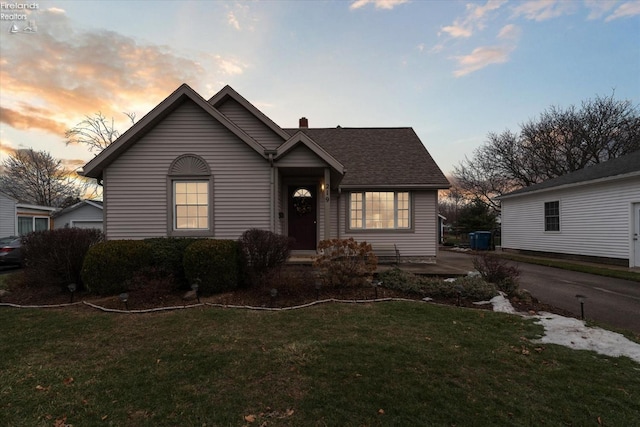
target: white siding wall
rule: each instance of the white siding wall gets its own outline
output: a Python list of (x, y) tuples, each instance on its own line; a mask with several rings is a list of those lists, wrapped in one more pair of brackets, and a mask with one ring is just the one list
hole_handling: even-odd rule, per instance
[(0, 193), (0, 237), (5, 237), (12, 236), (16, 234), (16, 204), (14, 200)]
[(275, 149), (283, 143), (283, 139), (270, 129), (262, 122), (233, 99), (227, 99), (217, 110), (221, 112), (230, 120), (261, 144), (267, 149)]
[[(86, 204), (70, 212), (58, 216), (53, 219), (53, 229), (65, 228), (67, 226), (71, 227), (73, 221), (103, 221), (103, 210), (93, 206)], [(98, 225), (96, 228), (100, 228)]]
[(250, 227), (269, 229), (269, 176), (270, 170), (268, 162), (241, 140), (191, 102), (185, 102), (110, 165), (105, 172), (105, 204), (106, 234), (108, 239), (137, 239), (167, 235), (167, 212), (169, 200), (167, 200), (167, 173), (172, 161), (181, 154), (192, 153), (200, 156), (209, 164), (214, 182), (213, 198), (214, 232), (216, 238), (234, 239)]
[[(502, 201), (502, 248), (550, 252), (625, 259), (629, 258), (631, 231), (631, 202), (640, 202), (640, 177), (629, 180), (595, 184), (506, 199)], [(544, 202), (560, 201), (560, 232), (544, 232)]]
[[(381, 244), (396, 244), (402, 257), (436, 257), (437, 253), (437, 191), (411, 191), (412, 199), (412, 210), (414, 229), (410, 231), (400, 231), (396, 232), (390, 231), (349, 231), (345, 222), (348, 217), (348, 205), (349, 197), (347, 191), (343, 191), (340, 200), (340, 238), (347, 238), (352, 237), (357, 241), (366, 241), (372, 245)], [(332, 237), (337, 237), (337, 230), (336, 225), (338, 217), (338, 204), (334, 197), (331, 204), (332, 216)]]

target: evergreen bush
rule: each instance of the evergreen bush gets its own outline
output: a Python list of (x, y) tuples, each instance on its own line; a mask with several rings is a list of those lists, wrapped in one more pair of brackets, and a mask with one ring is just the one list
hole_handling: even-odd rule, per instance
[(207, 295), (229, 291), (234, 289), (238, 286), (240, 275), (240, 251), (238, 242), (231, 240), (213, 240), (208, 239), (197, 241), (188, 246), (185, 251), (183, 263), (186, 277), (189, 283), (199, 282), (199, 292), (203, 295)]
[(86, 288), (90, 291), (102, 295), (112, 295), (133, 290), (139, 285), (134, 278), (139, 277), (140, 272), (150, 267), (152, 259), (150, 245), (140, 240), (112, 240), (100, 243), (92, 247), (85, 258), (82, 270), (82, 278)]

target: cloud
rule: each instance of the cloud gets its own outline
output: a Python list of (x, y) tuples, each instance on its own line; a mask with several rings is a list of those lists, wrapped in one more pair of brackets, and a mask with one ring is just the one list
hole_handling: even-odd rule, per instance
[(489, 13), (498, 9), (507, 1), (505, 0), (489, 0), (486, 4), (482, 5), (474, 4), (467, 4), (467, 14), (462, 18), (455, 19), (453, 23), (454, 24), (442, 27), (441, 32), (447, 33), (449, 35), (454, 38), (467, 38), (472, 36), (475, 30), (480, 29), (480, 30), (484, 29), (486, 20)]
[(498, 39), (507, 40), (519, 40), (521, 33), (521, 29), (515, 25), (511, 24), (508, 24), (501, 29), (498, 35)]
[(40, 25), (37, 34), (27, 36), (19, 35), (3, 38), (0, 78), (3, 88), (1, 96), (3, 108), (0, 121), (17, 129), (37, 128), (63, 137), (65, 128), (72, 127), (85, 116), (100, 111), (109, 117), (123, 120), (122, 111), (145, 113), (156, 105), (183, 82), (193, 85), (196, 90), (204, 88), (214, 75), (236, 75), (243, 72), (244, 66), (240, 61), (213, 55), (201, 55), (197, 61), (173, 51), (167, 46), (144, 43), (112, 31), (100, 30), (81, 30), (62, 12), (41, 11), (40, 22), (46, 21), (48, 25)]
[(589, 20), (593, 20), (601, 18), (605, 14), (614, 7), (618, 0), (585, 0), (584, 5), (591, 11), (587, 18)]
[(458, 62), (459, 68), (454, 71), (454, 77), (461, 77), (486, 67), (491, 64), (504, 63), (508, 61), (508, 57), (513, 49), (512, 47), (496, 46), (491, 47), (480, 47), (473, 50), (471, 54), (463, 56), (457, 56), (453, 58)]
[(624, 3), (617, 8), (612, 15), (608, 16), (605, 20), (605, 22), (609, 22), (613, 20), (621, 18), (625, 18), (633, 16), (640, 15), (640, 2), (636, 1)]
[(241, 29), (240, 24), (233, 11), (230, 11), (227, 16), (229, 25), (230, 25), (237, 30), (239, 30)]
[(573, 12), (576, 2), (561, 0), (530, 0), (518, 4), (513, 10), (515, 17), (524, 16), (526, 19), (538, 21), (542, 21), (558, 17)]
[(349, 8), (352, 10), (358, 9), (367, 5), (368, 4), (373, 4), (376, 9), (383, 9), (390, 10), (397, 6), (408, 2), (410, 0), (356, 0), (352, 2)]
[(16, 129), (39, 129), (62, 136), (67, 128), (63, 123), (47, 118), (48, 111), (27, 106), (23, 104), (20, 112), (0, 105), (0, 123), (4, 123)]

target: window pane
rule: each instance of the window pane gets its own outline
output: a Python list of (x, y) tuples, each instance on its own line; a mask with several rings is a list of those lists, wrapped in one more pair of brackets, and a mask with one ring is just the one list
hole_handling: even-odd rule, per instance
[(352, 228), (362, 228), (363, 224), (362, 223), (363, 211), (362, 201), (363, 193), (351, 193), (350, 226)]
[(49, 227), (49, 222), (48, 218), (37, 218), (36, 216), (35, 221), (35, 229), (36, 231), (47, 230)]
[(186, 182), (175, 182), (175, 225), (176, 229), (207, 229), (209, 224), (208, 209), (208, 182), (204, 181), (200, 181)]
[(21, 236), (29, 233), (33, 231), (33, 221), (32, 217), (18, 217), (18, 234)]

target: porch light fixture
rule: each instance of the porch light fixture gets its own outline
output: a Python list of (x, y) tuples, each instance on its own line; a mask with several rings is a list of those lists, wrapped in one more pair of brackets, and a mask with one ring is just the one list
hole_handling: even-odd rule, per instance
[(70, 301), (70, 303), (73, 303), (74, 295), (75, 292), (77, 288), (77, 285), (74, 283), (70, 283), (67, 287), (71, 294)]
[(129, 310), (128, 305), (128, 301), (129, 297), (128, 293), (124, 292), (126, 293), (121, 293), (119, 296), (120, 300), (124, 303), (126, 310)]
[(585, 300), (587, 297), (583, 295), (579, 294), (578, 294), (575, 296), (580, 304), (581, 316), (581, 320), (583, 320), (585, 319), (584, 312), (584, 304)]

